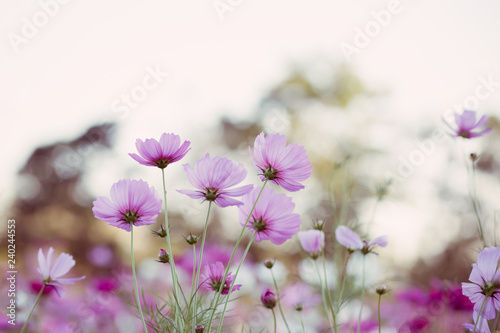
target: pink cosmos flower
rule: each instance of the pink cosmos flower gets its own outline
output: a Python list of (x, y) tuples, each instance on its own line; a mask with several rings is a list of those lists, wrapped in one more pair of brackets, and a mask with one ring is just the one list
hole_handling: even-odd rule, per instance
[(154, 224), (156, 218), (161, 211), (162, 200), (158, 198), (157, 192), (145, 182), (141, 180), (137, 180), (123, 179), (112, 185), (110, 193), (111, 199), (101, 196), (96, 199), (93, 203), (93, 213), (96, 218), (106, 222), (113, 226), (129, 231), (131, 230), (131, 224), (137, 226)]
[(475, 332), (478, 333), (491, 333), (491, 331), (488, 325), (488, 322), (485, 317), (479, 315), (478, 312), (474, 311), (473, 316), (474, 320), (474, 324), (463, 324), (463, 327), (470, 331), (474, 331), (474, 326), (477, 324)]
[(162, 169), (166, 168), (171, 163), (178, 161), (184, 157), (190, 149), (189, 147), (190, 141), (186, 141), (180, 146), (180, 137), (172, 133), (163, 133), (159, 141), (151, 138), (144, 141), (137, 139), (136, 143), (136, 147), (140, 155), (140, 156), (134, 153), (129, 154), (132, 158), (141, 164), (147, 166), (156, 166)]
[(357, 250), (361, 251), (365, 255), (371, 253), (378, 254), (372, 250), (376, 246), (386, 247), (388, 243), (388, 236), (386, 235), (377, 237), (369, 242), (360, 238), (354, 231), (347, 227), (342, 225), (337, 227), (335, 234), (337, 241), (342, 245), (348, 248), (352, 252)]
[[(469, 279), (472, 283), (462, 282), (462, 291), (465, 296), (467, 296), (474, 305), (474, 311), (489, 320), (495, 318), (496, 312), (495, 310), (500, 310), (500, 270), (497, 269), (500, 257), (500, 248), (496, 247), (488, 247), (479, 253), (477, 263), (472, 265), (472, 270)], [(482, 311), (480, 314), (480, 310), (484, 301), (485, 303)]]
[(305, 311), (313, 309), (316, 306), (321, 303), (322, 299), (320, 295), (316, 294), (314, 290), (307, 284), (300, 282), (290, 285), (286, 286), (281, 294), (282, 303), (287, 306), (292, 308), (298, 311)]
[(197, 190), (176, 190), (179, 192), (185, 194), (194, 199), (202, 199), (208, 201), (214, 201), (219, 207), (225, 207), (234, 205), (239, 206), (242, 202), (229, 197), (240, 197), (252, 190), (252, 184), (230, 189), (229, 188), (238, 184), (245, 179), (247, 172), (243, 165), (225, 158), (217, 157), (211, 158), (208, 153), (206, 156), (198, 160), (195, 165), (193, 170), (189, 164), (184, 164), (183, 166), (189, 181)]
[(39, 267), (37, 269), (38, 273), (42, 275), (44, 284), (53, 287), (59, 296), (61, 296), (61, 292), (60, 285), (69, 284), (74, 284), (74, 282), (84, 279), (85, 276), (74, 278), (60, 278), (68, 273), (75, 264), (75, 261), (72, 256), (66, 253), (61, 253), (52, 265), (52, 257), (54, 250), (51, 246), (47, 253), (46, 257), (40, 247), (38, 253), (38, 263)]
[(325, 245), (325, 235), (323, 231), (314, 229), (313, 230), (301, 231), (297, 234), (302, 247), (306, 252), (308, 252), (313, 259), (317, 258), (321, 252)]
[(272, 292), (269, 288), (266, 288), (261, 295), (261, 301), (263, 305), (267, 308), (271, 309), (274, 308), (277, 302), (276, 294)]
[[(201, 273), (200, 277), (202, 282), (201, 287), (206, 290), (210, 290), (218, 292), (222, 282), (224, 278), (224, 265), (220, 262), (216, 262), (205, 265), (204, 269), (204, 273)], [(231, 272), (229, 272), (226, 278), (221, 294), (226, 296), (229, 292), (230, 287), (233, 281), (233, 277)], [(240, 289), (241, 285), (234, 285), (232, 291)]]
[[(280, 245), (290, 238), (299, 231), (301, 222), (299, 215), (292, 213), (295, 206), (291, 198), (283, 194), (277, 194), (273, 189), (265, 187), (248, 222), (247, 226), (255, 235), (255, 241), (269, 240), (276, 245)], [(239, 219), (242, 226), (244, 225), (247, 219), (260, 191), (260, 188), (254, 188), (251, 192), (247, 194), (242, 198), (243, 204), (240, 208), (239, 213)]]
[(263, 182), (267, 177), (267, 179), (281, 186), (288, 191), (294, 192), (304, 188), (305, 186), (299, 183), (310, 177), (312, 168), (304, 147), (294, 143), (286, 146), (286, 136), (278, 134), (269, 134), (266, 138), (263, 132), (257, 136), (254, 145), (254, 151), (249, 147), (250, 154), (253, 162), (257, 170), (261, 172), (260, 177)]
[(490, 132), (492, 128), (483, 128), (486, 124), (488, 122), (488, 118), (484, 115), (476, 122), (476, 111), (469, 111), (465, 110), (461, 115), (455, 114), (456, 128), (445, 121), (445, 124), (453, 131), (452, 135), (456, 137), (462, 137), (468, 139), (482, 136)]

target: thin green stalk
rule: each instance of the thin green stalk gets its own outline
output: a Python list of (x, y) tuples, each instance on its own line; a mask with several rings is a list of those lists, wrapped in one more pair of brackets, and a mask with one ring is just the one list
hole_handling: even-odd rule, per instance
[(284, 315), (282, 308), (280, 299), (280, 295), (278, 285), (273, 272), (273, 270), (272, 268), (270, 269), (273, 280), (275, 286), (278, 303), (279, 309), (283, 320), (288, 331), (289, 332), (291, 332), (287, 322)]
[(276, 333), (277, 327), (276, 315), (275, 314), (274, 308), (270, 309), (272, 310), (274, 325), (274, 333)]
[[(248, 252), (255, 238), (255, 234), (253, 234), (244, 252), (236, 271), (232, 282), (230, 286), (226, 300), (224, 305), (219, 324), (217, 332), (220, 333), (222, 329), (223, 321), (225, 314), (228, 302), (232, 293), (233, 287), (235, 283), (241, 267)], [(224, 284), (221, 285), (224, 286)]]
[(148, 332), (145, 321), (139, 296), (139, 293), (137, 281), (135, 269), (135, 264), (133, 246), (133, 231), (134, 227), (132, 223), (131, 224), (131, 231), (130, 229), (131, 237), (131, 261), (133, 276), (134, 284), (135, 288), (136, 300), (137, 304), (140, 314), (144, 330), (145, 333), (147, 333)]
[(183, 330), (183, 324), (180, 319), (181, 318), (180, 313), (179, 300), (179, 296), (178, 281), (175, 267), (174, 256), (171, 247), (170, 234), (168, 222), (167, 198), (167, 194), (165, 180), (165, 173), (163, 168), (162, 170), (162, 180), (164, 196), (165, 221), (166, 237), (165, 237), (167, 245), (169, 256), (169, 262), (171, 270), (172, 281), (174, 290), (174, 297), (176, 301), (175, 321), (178, 326)]
[(334, 330), (335, 333), (337, 332), (337, 328), (336, 319), (333, 302), (332, 301), (330, 291), (328, 287), (327, 277), (326, 272), (326, 266), (325, 261), (326, 263), (324, 249), (322, 249), (323, 270), (324, 276), (325, 286), (325, 290), (327, 294), (329, 303), (329, 305), (333, 320)]
[(299, 310), (299, 315), (301, 323), (302, 331), (304, 333), (306, 333), (303, 320), (302, 312), (300, 311)]
[(192, 331), (193, 333), (196, 325), (196, 314), (197, 300), (195, 299), (193, 304), (191, 303), (193, 299), (193, 293), (195, 286), (196, 266), (196, 245), (194, 244), (192, 245), (193, 249), (193, 262), (192, 283), (190, 295), (189, 301), (190, 299), (190, 307), (193, 306), (192, 323)]
[(44, 290), (46, 285), (45, 282), (44, 282), (42, 287), (39, 293), (31, 310), (20, 332), (21, 333), (23, 333), (25, 329), (26, 328), (30, 318), (34, 310), (37, 305)]
[(381, 302), (382, 294), (379, 294), (378, 305), (378, 319), (379, 333), (381, 333)]
[(268, 180), (266, 179), (263, 184), (263, 185), (249, 214), (239, 236), (234, 248), (227, 266), (225, 270), (224, 277), (222, 281), (221, 286), (214, 299), (215, 299), (213, 310), (210, 317), (207, 332), (210, 332), (211, 327), (214, 315), (216, 311), (217, 305), (224, 285), (232, 262), (237, 249), (250, 218), (263, 191), (266, 185)]
[[(194, 269), (196, 269), (196, 274), (195, 283), (196, 287), (198, 286), (202, 260), (204, 247), (206, 239), (207, 228), (209, 219), (210, 212), (212, 201), (209, 201), (205, 225), (204, 224), (204, 229), (202, 239), (199, 255), (198, 263), (196, 266), (196, 260), (194, 263)], [(194, 296), (194, 311), (196, 311), (197, 299), (197, 293), (195, 293)], [(197, 323), (193, 323), (193, 328), (196, 324)]]
[(362, 289), (361, 300), (361, 304), (358, 322), (357, 333), (361, 332), (360, 331), (362, 315), (363, 306), (364, 302), (365, 290), (365, 256), (363, 256), (363, 260), (362, 277)]
[(315, 260), (313, 260), (313, 263), (317, 273), (319, 280), (321, 288), (322, 296), (323, 303), (326, 316), (327, 320), (332, 332), (336, 331), (335, 330), (335, 328), (331, 321), (330, 321), (328, 309), (327, 302), (325, 294), (325, 288), (324, 288), (320, 272)]
[(340, 310), (340, 307), (342, 303), (344, 290), (345, 286), (346, 279), (347, 273), (347, 266), (349, 258), (350, 258), (351, 252), (348, 252), (343, 269), (342, 284), (340, 293), (337, 304), (338, 304), (336, 311), (337, 314)]
[[(476, 322), (475, 320), (475, 325), (474, 325), (472, 333), (475, 333), (476, 332), (476, 328), (478, 323), (484, 306), (488, 297), (489, 296), (485, 297), (481, 305), (478, 315)], [(482, 328), (480, 327), (479, 327), (480, 329)]]

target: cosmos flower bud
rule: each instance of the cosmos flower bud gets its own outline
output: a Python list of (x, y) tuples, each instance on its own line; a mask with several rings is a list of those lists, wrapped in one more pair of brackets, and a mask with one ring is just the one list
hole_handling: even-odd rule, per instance
[(379, 285), (381, 286), (377, 286), (376, 289), (377, 294), (382, 295), (386, 294), (389, 290), (387, 286), (385, 285)]
[(193, 245), (197, 243), (199, 238), (200, 237), (191, 234), (187, 237), (185, 237), (186, 242), (190, 245)]
[(266, 259), (264, 262), (265, 267), (268, 267), (266, 268), (271, 269), (274, 265), (275, 261), (270, 259)]
[(317, 221), (313, 223), (313, 229), (317, 230), (322, 231), (325, 223), (324, 222), (323, 220), (317, 220)]
[(263, 305), (267, 308), (271, 309), (275, 307), (277, 301), (276, 296), (269, 288), (266, 288), (262, 294), (261, 297), (261, 301)]
[(160, 249), (160, 251), (158, 255), (158, 262), (165, 263), (169, 263), (169, 256), (168, 252), (163, 249)]
[(165, 238), (167, 235), (166, 231), (163, 227), (163, 224), (158, 231), (154, 231), (153, 229), (152, 233), (157, 236), (161, 238)]
[(203, 333), (204, 331), (204, 326), (202, 325), (196, 325), (195, 328), (195, 332), (198, 333)]

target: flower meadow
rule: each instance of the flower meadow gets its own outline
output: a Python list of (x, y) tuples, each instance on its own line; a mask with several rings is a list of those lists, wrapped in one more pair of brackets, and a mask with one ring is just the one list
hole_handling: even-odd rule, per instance
[[(474, 213), (477, 233), (468, 281), (432, 279), (428, 288), (411, 287), (403, 288), (393, 282), (397, 279), (387, 273), (382, 280), (374, 280), (375, 268), (392, 241), (386, 234), (372, 234), (368, 223), (342, 218), (319, 217), (313, 221), (303, 221), (294, 193), (309, 191), (305, 183), (314, 171), (306, 146), (288, 140), (284, 134), (262, 132), (255, 137), (245, 158), (253, 163), (255, 169), (247, 170), (242, 162), (208, 152), (198, 158), (194, 166), (182, 161), (196, 143), (182, 140), (177, 134), (165, 133), (158, 139), (136, 139), (136, 151), (129, 154), (133, 162), (156, 173), (158, 182), (152, 185), (141, 179), (116, 179), (110, 190), (95, 199), (92, 207), (93, 223), (106, 223), (108, 228), (129, 235), (129, 252), (127, 258), (113, 258), (104, 248), (97, 248), (92, 263), (123, 261), (119, 279), (103, 276), (82, 276), (71, 271), (80, 264), (68, 253), (55, 251), (50, 243), (32, 254), (38, 276), (29, 284), (19, 286), (25, 290), (24, 303), (15, 329), (5, 323), (0, 328), (8, 332), (333, 332), (493, 332), (500, 329), (500, 250), (481, 211), (474, 180), (478, 153), (465, 154), (465, 166), (469, 175), (470, 211)], [(207, 214), (201, 234), (179, 234), (170, 219), (168, 201), (170, 196), (181, 196), (201, 206)], [(488, 118), (467, 110), (455, 116), (455, 124), (447, 123), (452, 138), (459, 144), (489, 135)], [(134, 237), (138, 229), (151, 228), (150, 238), (161, 239), (163, 246), (156, 249), (155, 264), (168, 273), (147, 280), (139, 274), (136, 252), (146, 245)], [(225, 211), (229, 206), (238, 210), (231, 220), (238, 231), (230, 246), (206, 241), (225, 231), (211, 223), (211, 217)], [(255, 259), (251, 254), (252, 247), (259, 243), (280, 247), (288, 242), (300, 248), (301, 257), (286, 259), (272, 257)], [(170, 188), (165, 176), (172, 168), (182, 168), (191, 188)], [(377, 192), (378, 201), (383, 200), (392, 183), (389, 179)], [(77, 293), (92, 295), (83, 307)], [(182, 250), (172, 245), (181, 239), (185, 242)], [(302, 272), (287, 278), (287, 269)]]

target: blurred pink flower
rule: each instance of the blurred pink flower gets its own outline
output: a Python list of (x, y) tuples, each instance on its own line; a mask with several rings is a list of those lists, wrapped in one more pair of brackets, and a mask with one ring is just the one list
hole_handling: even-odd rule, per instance
[(166, 168), (171, 163), (178, 161), (184, 157), (190, 149), (189, 147), (190, 141), (186, 141), (180, 146), (180, 137), (172, 133), (163, 133), (159, 141), (151, 138), (144, 141), (137, 139), (136, 143), (136, 147), (140, 155), (140, 156), (134, 153), (129, 154), (132, 158), (141, 164), (147, 166), (156, 166), (162, 169)]
[(323, 231), (314, 229), (313, 230), (301, 231), (297, 234), (300, 242), (303, 249), (311, 255), (311, 257), (316, 258), (318, 257), (325, 245), (325, 235)]
[(300, 282), (286, 286), (281, 293), (281, 299), (282, 303), (286, 306), (294, 309), (298, 311), (305, 311), (310, 310), (316, 306), (321, 303), (322, 299), (320, 295), (316, 294), (314, 290), (307, 284)]
[[(200, 280), (202, 281), (201, 286), (203, 289), (218, 292), (224, 277), (224, 265), (220, 262), (216, 262), (205, 265), (204, 269), (204, 273), (201, 273)], [(221, 294), (226, 296), (229, 292), (230, 287), (233, 281), (233, 277), (231, 272), (229, 272), (226, 278)], [(232, 291), (240, 289), (241, 285), (234, 285)]]
[[(500, 297), (500, 272), (497, 268), (500, 257), (500, 248), (496, 247), (487, 247), (480, 252), (476, 263), (472, 265), (472, 270), (469, 279), (472, 283), (466, 282), (462, 283), (462, 290), (464, 295), (467, 296), (474, 305), (474, 311), (485, 317), (487, 319), (491, 319), (495, 318), (496, 310), (500, 310), (500, 300), (497, 298)], [(484, 306), (482, 311), (480, 314), (480, 309), (484, 301)]]
[(69, 284), (73, 284), (77, 281), (84, 279), (85, 276), (74, 278), (60, 278), (67, 274), (75, 264), (75, 261), (72, 256), (66, 253), (61, 253), (52, 264), (52, 257), (54, 250), (51, 246), (47, 253), (46, 257), (40, 247), (38, 253), (38, 263), (39, 267), (37, 269), (38, 273), (42, 275), (44, 284), (53, 287), (59, 296), (61, 296), (61, 292), (60, 285)]
[(342, 225), (337, 227), (335, 234), (336, 238), (339, 243), (347, 248), (353, 252), (357, 250), (361, 251), (365, 255), (369, 253), (375, 253), (373, 249), (376, 245), (383, 247), (387, 246), (388, 242), (388, 235), (380, 236), (368, 242), (366, 240), (362, 240), (354, 231), (347, 227)]
[(176, 190), (179, 192), (185, 194), (194, 199), (202, 199), (208, 201), (214, 201), (219, 207), (225, 207), (234, 205), (239, 206), (242, 202), (229, 197), (240, 197), (252, 190), (252, 184), (230, 189), (229, 188), (238, 184), (245, 179), (247, 172), (242, 164), (224, 158), (218, 157), (211, 158), (208, 153), (206, 156), (198, 160), (195, 165), (193, 170), (189, 164), (183, 164), (189, 183), (199, 190)]
[(131, 225), (137, 226), (154, 224), (156, 218), (161, 211), (162, 201), (153, 187), (149, 187), (147, 183), (141, 180), (137, 180), (123, 179), (112, 185), (110, 193), (111, 199), (101, 196), (96, 199), (93, 203), (93, 213), (96, 218), (106, 222), (113, 226), (129, 231), (131, 230)]
[[(290, 238), (299, 231), (301, 222), (299, 215), (292, 213), (295, 206), (291, 198), (283, 194), (277, 194), (273, 189), (265, 187), (263, 190), (259, 200), (255, 206), (255, 208), (251, 215), (247, 226), (255, 235), (256, 241), (269, 240), (276, 245), (280, 245)], [(242, 199), (244, 204), (240, 206), (239, 215), (240, 224), (244, 226), (247, 219), (260, 191), (260, 188), (254, 188), (251, 192), (245, 195)]]
[(484, 115), (476, 122), (476, 111), (469, 111), (465, 110), (461, 115), (455, 114), (455, 118), (456, 128), (445, 121), (445, 124), (453, 131), (452, 135), (456, 137), (462, 137), (468, 139), (482, 136), (490, 132), (492, 128), (485, 128), (481, 130), (488, 122), (488, 118)]
[(299, 183), (310, 177), (312, 168), (304, 147), (294, 143), (286, 146), (286, 136), (278, 134), (269, 134), (266, 138), (263, 131), (256, 137), (254, 144), (254, 151), (249, 147), (250, 154), (253, 162), (258, 171), (263, 172), (259, 175), (262, 181), (267, 179), (281, 186), (288, 191), (295, 192), (305, 187)]

